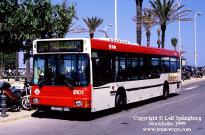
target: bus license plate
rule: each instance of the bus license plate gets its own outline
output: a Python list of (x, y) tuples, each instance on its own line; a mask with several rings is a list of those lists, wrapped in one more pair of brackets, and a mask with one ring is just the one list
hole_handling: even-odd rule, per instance
[(51, 110), (59, 111), (63, 111), (63, 108), (61, 107), (51, 107)]
[(70, 108), (64, 107), (65, 108), (61, 107), (51, 107), (51, 110), (60, 111), (70, 111)]
[(70, 108), (64, 107), (64, 109), (63, 107), (64, 111), (70, 111)]

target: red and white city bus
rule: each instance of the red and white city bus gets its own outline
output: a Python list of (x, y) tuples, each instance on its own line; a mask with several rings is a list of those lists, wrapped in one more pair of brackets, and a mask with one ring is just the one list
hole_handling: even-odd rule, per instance
[(33, 43), (33, 53), (34, 57), (33, 72), (33, 82), (31, 96), (31, 105), (38, 107), (48, 107), (52, 110), (61, 110), (63, 111), (88, 109), (92, 112), (94, 112), (106, 109), (125, 105), (131, 103), (159, 96), (166, 98), (169, 94), (178, 92), (181, 87), (181, 80), (179, 58), (179, 53), (176, 51), (149, 47), (145, 47), (130, 43), (125, 41), (109, 39), (100, 39), (78, 38), (71, 39), (69, 38), (64, 38), (62, 39), (49, 39), (35, 40)]

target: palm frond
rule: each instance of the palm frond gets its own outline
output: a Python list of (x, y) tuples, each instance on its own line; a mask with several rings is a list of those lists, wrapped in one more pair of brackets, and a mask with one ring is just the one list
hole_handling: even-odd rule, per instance
[[(191, 11), (186, 9), (182, 9), (184, 8), (184, 5), (178, 6), (178, 4), (174, 2), (176, 1), (174, 0), (150, 0), (151, 7), (151, 11), (150, 9), (152, 15), (156, 16), (155, 20), (160, 26), (161, 24), (161, 28), (163, 28), (162, 33), (162, 41), (166, 41), (164, 40), (165, 36), (166, 26), (170, 23), (174, 22), (175, 21), (191, 21), (192, 19), (186, 16), (189, 16)], [(164, 43), (162, 43), (162, 48), (164, 45)]]
[[(186, 19), (187, 16), (191, 14), (190, 13), (191, 11), (186, 9), (184, 10), (181, 9), (183, 9), (185, 5), (178, 6), (178, 4), (173, 2), (175, 1), (173, 0), (163, 0), (163, 3), (158, 0), (153, 1), (155, 2), (150, 1), (152, 9), (152, 14), (153, 14), (158, 17), (156, 19), (159, 24), (173, 22), (173, 20), (177, 21), (178, 20), (182, 20), (180, 21), (186, 20), (184, 21), (189, 20), (191, 19), (189, 18)], [(161, 5), (163, 4), (163, 6)], [(182, 10), (181, 12), (180, 10), (181, 10)], [(184, 19), (181, 19), (182, 18)]]
[(87, 19), (83, 18), (83, 20), (88, 28), (90, 34), (93, 33), (93, 35), (96, 30), (98, 26), (99, 27), (103, 22), (103, 19), (95, 17), (90, 17), (92, 18), (87, 17)]

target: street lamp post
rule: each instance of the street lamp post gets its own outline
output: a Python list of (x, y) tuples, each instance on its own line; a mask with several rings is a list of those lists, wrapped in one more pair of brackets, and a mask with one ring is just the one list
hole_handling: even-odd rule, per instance
[[(182, 56), (181, 51), (182, 53), (181, 49), (182, 51), (181, 40), (181, 19), (180, 21), (181, 17), (179, 15), (178, 26), (179, 24), (178, 29), (178, 35), (179, 33), (178, 37), (179, 35), (178, 39), (179, 43), (178, 42), (179, 48), (179, 50), (178, 51), (180, 56), (179, 59), (179, 64), (181, 70), (182, 64), (182, 57), (181, 59)], [(177, 0), (178, 7), (182, 6), (181, 5), (181, 0)], [(182, 71), (180, 70), (179, 72), (181, 77)], [(180, 8), (179, 7), (179, 12), (181, 12)]]
[(197, 27), (196, 24), (196, 20), (197, 16), (200, 16), (201, 14), (202, 13), (199, 12), (195, 13), (194, 24), (194, 29), (195, 39), (194, 52), (194, 65), (196, 68), (197, 64), (197, 45), (196, 38), (197, 38), (196, 31)]
[(107, 38), (109, 38), (107, 31), (108, 26), (109, 27), (112, 27), (112, 24), (109, 24), (103, 27), (105, 28), (102, 30), (97, 30), (104, 33), (104, 37)]
[(112, 24), (109, 24), (105, 26), (104, 29), (104, 35), (107, 39), (108, 38), (107, 29), (108, 27), (112, 27)]
[[(181, 48), (182, 50), (181, 43), (181, 23), (180, 19), (181, 19), (179, 15), (178, 26), (179, 24), (178, 29), (179, 34), (178, 32), (179, 36), (178, 34), (179, 38), (178, 36), (179, 40), (178, 38), (179, 42), (179, 51), (181, 54)], [(177, 0), (178, 7), (182, 6), (181, 5), (181, 0)], [(179, 13), (181, 11), (179, 8)]]

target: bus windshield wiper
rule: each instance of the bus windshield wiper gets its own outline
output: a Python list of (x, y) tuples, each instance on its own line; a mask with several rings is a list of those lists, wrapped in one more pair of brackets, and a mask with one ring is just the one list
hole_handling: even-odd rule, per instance
[(64, 82), (68, 87), (69, 85), (69, 88), (73, 89), (75, 87), (73, 86), (66, 80), (64, 80)]

